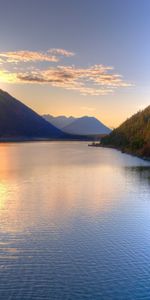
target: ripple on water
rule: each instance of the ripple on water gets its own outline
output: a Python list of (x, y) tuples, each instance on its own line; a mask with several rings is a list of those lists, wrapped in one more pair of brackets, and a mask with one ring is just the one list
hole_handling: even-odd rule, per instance
[(32, 143), (4, 145), (1, 150), (0, 173), (0, 218), (1, 222), (0, 233), (0, 300), (18, 300), (91, 299), (126, 299), (150, 299), (150, 200), (150, 164), (141, 160), (111, 149), (92, 149), (87, 147), (87, 143)]

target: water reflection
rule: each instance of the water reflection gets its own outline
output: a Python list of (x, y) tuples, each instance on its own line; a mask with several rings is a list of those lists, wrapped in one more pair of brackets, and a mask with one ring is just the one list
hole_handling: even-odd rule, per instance
[[(87, 147), (87, 143), (64, 143), (54, 142), (52, 143), (40, 143), (8, 144), (0, 145), (0, 236), (1, 240), (0, 247), (0, 298), (5, 300), (50, 299), (64, 299), (130, 299), (127, 288), (131, 291), (135, 289), (141, 277), (141, 271), (146, 275), (147, 259), (150, 261), (149, 250), (149, 234), (150, 222), (148, 213), (150, 209), (148, 200), (150, 192), (149, 186), (150, 164), (139, 159), (111, 149), (99, 149)], [(135, 261), (138, 268), (133, 267)], [(138, 290), (136, 295), (140, 298)], [(146, 277), (146, 282), (150, 280)]]
[[(131, 157), (125, 156), (116, 151), (108, 149), (97, 149), (93, 151), (89, 150), (86, 143), (38, 143), (24, 144), (9, 144), (1, 145), (0, 170), (0, 208), (1, 230), (9, 232), (29, 232), (42, 226), (54, 226), (59, 228), (66, 223), (70, 224), (76, 216), (84, 214), (89, 217), (109, 212), (117, 205), (121, 198), (127, 193), (126, 188), (126, 183), (122, 169), (130, 174), (132, 182), (138, 174), (139, 180), (148, 180), (149, 168), (144, 161), (138, 160)], [(137, 167), (137, 163), (142, 164)], [(128, 173), (126, 178), (129, 179)]]
[(7, 186), (5, 184), (1, 183), (0, 184), (0, 211), (4, 209), (6, 200), (7, 200)]
[(150, 184), (150, 167), (149, 165), (147, 166), (139, 166), (125, 167), (125, 172), (127, 172), (129, 176), (133, 177), (131, 178), (136, 178), (138, 182), (139, 186), (141, 182), (142, 185), (142, 181), (144, 184), (144, 182), (148, 184), (149, 186)]

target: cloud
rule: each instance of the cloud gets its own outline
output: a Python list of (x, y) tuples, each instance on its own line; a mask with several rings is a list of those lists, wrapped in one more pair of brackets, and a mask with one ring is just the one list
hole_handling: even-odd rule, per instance
[(50, 49), (45, 52), (31, 51), (25, 50), (6, 52), (0, 52), (0, 63), (3, 62), (3, 63), (7, 62), (7, 63), (32, 62), (39, 62), (37, 61), (44, 62), (57, 62), (61, 59), (57, 56), (71, 57), (70, 56), (76, 55), (72, 52), (68, 51), (64, 49), (58, 49), (52, 48), (54, 49)]
[(73, 52), (62, 49), (53, 48), (49, 50), (48, 51), (48, 52), (55, 55), (59, 55), (67, 57), (71, 57), (75, 55), (75, 53)]
[(42, 61), (53, 62), (57, 62), (58, 60), (58, 58), (56, 56), (47, 54), (46, 53), (31, 51), (17, 51), (15, 52), (8, 52), (0, 53), (0, 57), (3, 62), (13, 63), (26, 62), (33, 62)]
[(95, 111), (95, 108), (93, 107), (85, 106), (81, 106), (80, 108), (85, 111), (87, 111), (91, 112)]
[(49, 84), (56, 87), (60, 87), (69, 90), (74, 90), (79, 91), (83, 95), (91, 95), (95, 96), (102, 95), (106, 95), (113, 92), (115, 88), (124, 87), (128, 87), (132, 85), (124, 81), (121, 75), (111, 73), (107, 73), (113, 70), (113, 68), (108, 66), (96, 65), (89, 68), (78, 68), (74, 66), (58, 66), (55, 68), (51, 68), (44, 70), (39, 70), (23, 73), (17, 74), (17, 79), (22, 82), (30, 83), (43, 84)]
[[(0, 70), (0, 77), (1, 81), (16, 83), (41, 84), (49, 84), (50, 86), (76, 91), (85, 96), (88, 95), (96, 96), (103, 95), (107, 95), (114, 92), (118, 88), (125, 88), (133, 85), (123, 79), (122, 75), (115, 73), (113, 66), (107, 66), (100, 64), (94, 65), (90, 67), (77, 67), (73, 65), (70, 66), (66, 65), (58, 65), (59, 56), (70, 57), (74, 55), (74, 53), (63, 49), (58, 49), (52, 48), (45, 53), (41, 52), (27, 51), (21, 51), (0, 53), (0, 62), (1, 64), (3, 59), (7, 64), (7, 69)], [(45, 68), (46, 69), (37, 69), (32, 62), (38, 62), (40, 61), (53, 62), (57, 62), (57, 65)], [(16, 64), (20, 62), (30, 62), (30, 64)]]

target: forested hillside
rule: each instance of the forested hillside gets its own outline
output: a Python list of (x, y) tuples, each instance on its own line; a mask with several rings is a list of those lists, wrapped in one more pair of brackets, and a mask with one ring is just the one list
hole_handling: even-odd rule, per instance
[(116, 129), (111, 132), (107, 137), (102, 138), (101, 143), (102, 146), (105, 146), (114, 147), (123, 151), (144, 157), (150, 158), (150, 106), (147, 107), (147, 108), (142, 111), (140, 111), (127, 120), (120, 126)]

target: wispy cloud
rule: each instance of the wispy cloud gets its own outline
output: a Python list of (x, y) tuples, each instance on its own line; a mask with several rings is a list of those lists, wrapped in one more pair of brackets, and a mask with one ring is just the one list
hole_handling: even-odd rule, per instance
[(29, 62), (36, 62), (40, 61), (53, 62), (57, 62), (60, 60), (59, 56), (69, 57), (75, 55), (73, 52), (68, 51), (64, 49), (50, 49), (45, 52), (32, 51), (24, 50), (16, 51), (4, 52), (0, 52), (0, 62), (6, 63), (4, 62), (10, 63)]
[[(123, 88), (132, 86), (132, 83), (126, 82), (120, 74), (117, 74), (112, 66), (105, 66), (101, 64), (96, 65), (89, 67), (77, 67), (73, 65), (69, 66), (59, 65), (58, 66), (59, 56), (70, 57), (74, 55), (74, 53), (63, 49), (54, 49), (50, 49), (45, 53), (41, 52), (27, 51), (21, 51), (0, 53), (0, 63), (7, 62), (8, 67), (10, 63), (11, 68), (6, 69), (4, 68), (0, 72), (0, 77), (4, 82), (19, 83), (42, 84), (48, 84), (52, 86), (80, 92), (80, 94), (85, 95), (93, 95), (91, 96), (106, 95), (112, 93), (118, 88)], [(35, 64), (31, 64), (31, 62), (38, 62), (40, 61), (53, 62), (57, 63), (55, 66), (48, 66), (44, 69), (36, 69)], [(30, 67), (25, 64), (18, 65), (20, 66), (16, 68), (16, 62), (30, 62)], [(5, 66), (5, 63), (2, 65)]]
[(85, 106), (81, 106), (81, 109), (87, 112), (87, 111), (91, 112), (95, 111), (95, 108), (93, 107)]
[(44, 70), (38, 70), (30, 72), (22, 73), (17, 74), (17, 78), (19, 81), (31, 83), (42, 83), (40, 84), (48, 83), (52, 85), (52, 86), (64, 88), (70, 90), (75, 90), (79, 91), (83, 95), (105, 95), (113, 92), (115, 88), (131, 86), (131, 84), (124, 81), (121, 75), (108, 73), (114, 69), (108, 66), (96, 65), (89, 68), (78, 68), (74, 66), (58, 66), (55, 68), (51, 68)]
[(48, 52), (55, 55), (59, 55), (67, 57), (71, 57), (75, 55), (75, 53), (64, 49), (51, 48), (53, 49), (48, 50)]

